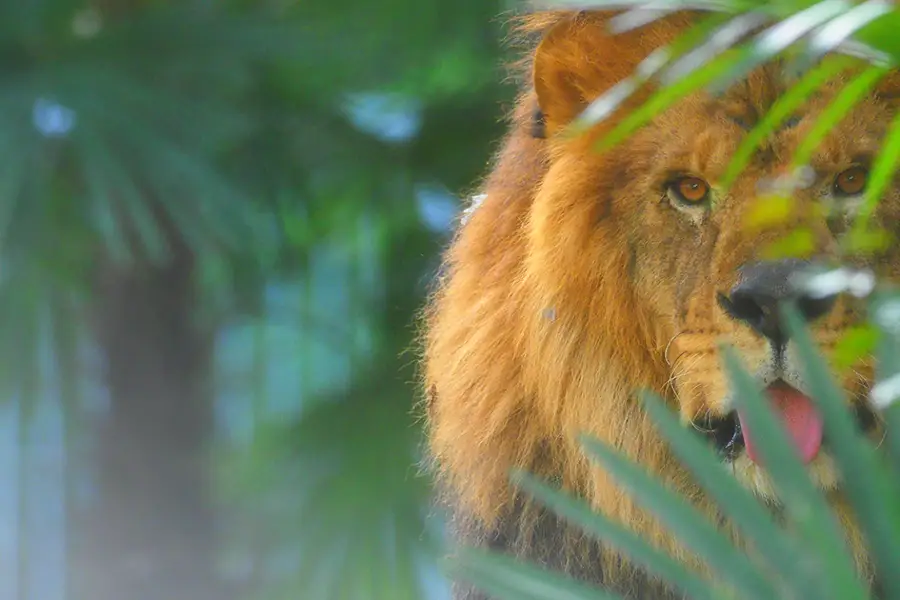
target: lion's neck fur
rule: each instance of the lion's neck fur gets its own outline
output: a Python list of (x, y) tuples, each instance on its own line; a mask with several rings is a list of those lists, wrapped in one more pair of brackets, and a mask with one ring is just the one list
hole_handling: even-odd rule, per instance
[[(546, 142), (528, 134), (534, 105), (526, 94), (519, 103), (511, 132), (483, 189), (487, 198), (460, 231), (447, 256), (446, 267), (427, 316), (425, 376), (430, 452), (455, 516), (455, 529), (464, 542), (491, 545), (564, 569), (584, 579), (607, 582), (630, 590), (638, 576), (624, 561), (532, 504), (509, 486), (509, 470), (516, 466), (555, 481), (592, 504), (594, 508), (627, 525), (664, 550), (702, 571), (702, 566), (653, 518), (645, 512), (605, 472), (590, 465), (575, 437), (584, 432), (611, 444), (667, 481), (739, 541), (713, 505), (677, 463), (633, 395), (643, 386), (667, 395), (668, 374), (663, 360), (664, 334), (654, 330), (628, 293), (628, 248), (610, 248), (603, 273), (610, 276), (605, 292), (561, 307), (554, 304), (560, 290), (538, 290), (529, 261), (530, 207), (548, 167)], [(574, 316), (580, 310), (606, 315), (589, 331)], [(656, 584), (646, 583), (641, 598), (667, 598), (646, 591)], [(858, 556), (863, 556), (857, 534), (850, 535)]]
[[(622, 313), (621, 301), (610, 296), (605, 337), (592, 339), (564, 310), (554, 314), (553, 294), (535, 295), (527, 263), (528, 210), (547, 164), (543, 143), (528, 135), (529, 102), (523, 100), (516, 115), (514, 127), (484, 188), (488, 198), (463, 229), (448, 256), (449, 280), (441, 281), (428, 322), (426, 384), (430, 392), (429, 416), (431, 451), (443, 480), (461, 510), (490, 528), (513, 516), (523, 522), (537, 518), (508, 486), (509, 469), (517, 466), (554, 479), (601, 510), (635, 527), (673, 551), (677, 550), (618, 487), (590, 466), (575, 438), (580, 432), (596, 435), (657, 472), (670, 475), (678, 469), (632, 396), (637, 386), (663, 387), (666, 379), (657, 365), (648, 375), (645, 356), (627, 340), (648, 336), (639, 318)], [(621, 264), (617, 271), (626, 276), (628, 255), (624, 250), (608, 258)], [(610, 282), (610, 288), (617, 294), (626, 287)], [(605, 302), (602, 297), (586, 301)]]

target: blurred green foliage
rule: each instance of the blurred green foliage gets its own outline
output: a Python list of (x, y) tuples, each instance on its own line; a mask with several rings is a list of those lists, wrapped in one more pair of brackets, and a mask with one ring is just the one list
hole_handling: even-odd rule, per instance
[[(245, 469), (225, 467), (241, 494), (245, 531), (271, 532), (266, 551), (278, 556), (296, 549), (295, 561), (273, 588), (268, 582), (259, 591), (282, 598), (417, 599), (436, 593), (422, 573), (440, 549), (439, 523), (428, 524), (428, 480), (418, 473), (419, 430), (411, 411), (418, 390), (415, 371), (414, 316), (421, 307), (446, 232), (431, 230), (423, 216), (423, 189), (445, 193), (451, 202), (478, 179), (502, 130), (503, 104), (513, 93), (504, 83), (500, 3), (468, 0), (456, 3), (395, 0), (384, 4), (305, 2), (294, 8), (310, 36), (302, 39), (307, 60), (291, 61), (277, 69), (261, 99), (274, 136), (257, 138), (262, 147), (281, 142), (287, 150), (246, 153), (237, 161), (244, 165), (258, 163), (259, 177), (273, 186), (271, 159), (282, 161), (281, 211), (287, 246), (316, 247), (325, 242), (359, 261), (375, 252), (378, 290), (360, 289), (351, 297), (370, 324), (373, 343), (343, 388), (308, 400), (297, 421), (264, 423), (247, 456), (238, 457)], [(393, 140), (378, 131), (392, 118), (409, 122), (410, 139)], [(261, 498), (279, 496), (275, 511), (259, 510)], [(358, 243), (360, 220), (372, 234), (372, 244)], [(269, 108), (282, 103), (281, 112)]]
[[(179, 378), (183, 423), (150, 416), (153, 396), (114, 389), (110, 423), (81, 433), (92, 438), (91, 468), (99, 472), (101, 495), (112, 495), (128, 469), (180, 473), (175, 465), (132, 456), (137, 432), (155, 454), (199, 438), (178, 460), (194, 466), (212, 450), (217, 490), (208, 503), (224, 511), (224, 558), (249, 551), (265, 576), (208, 596), (395, 599), (423, 597), (421, 567), (433, 559), (441, 538), (426, 523), (429, 481), (418, 474), (419, 427), (410, 411), (416, 399), (415, 321), (455, 215), (458, 199), (478, 180), (500, 135), (513, 90), (506, 82), (503, 23), (498, 17), (511, 7), (498, 0), (343, 2), (37, 0), (0, 6), (0, 253), (3, 257), (0, 306), (3, 387), (25, 391), (25, 406), (34, 405), (43, 388), (35, 384), (40, 332), (48, 320), (67, 333), (50, 341), (67, 378), (63, 398), (75, 398), (75, 336), (93, 337), (107, 363), (125, 348), (146, 350), (131, 368), (134, 381)], [(253, 396), (252, 436), (243, 446), (214, 440), (206, 423), (215, 420), (208, 390)], [(246, 333), (240, 368), (205, 371), (219, 351), (211, 342), (238, 326)], [(116, 547), (96, 539), (85, 548), (105, 548), (86, 572), (116, 579)], [(158, 312), (192, 316), (187, 321), (165, 322), (167, 340), (154, 339), (161, 324), (130, 328), (129, 322)], [(300, 373), (308, 385), (301, 392), (277, 386), (269, 372), (276, 363)], [(194, 347), (193, 366), (176, 374), (157, 365)], [(99, 536), (98, 519), (73, 526), (74, 545)], [(159, 513), (133, 513), (131, 520), (146, 520), (144, 534), (167, 530)], [(287, 290), (287, 308), (275, 315), (269, 298), (273, 289)], [(194, 471), (195, 489), (170, 490), (176, 496), (201, 497), (203, 471)], [(165, 593), (164, 587), (132, 589), (137, 600)], [(130, 508), (107, 498), (118, 512), (115, 523), (128, 523)], [(105, 600), (95, 580), (84, 576), (92, 600)], [(299, 411), (266, 412), (266, 403), (299, 406)], [(336, 318), (328, 309), (339, 303), (352, 316)], [(188, 281), (199, 293), (175, 293)], [(163, 569), (157, 580), (178, 581)], [(126, 374), (106, 372), (107, 383)], [(139, 549), (140, 538), (122, 542)]]
[[(297, 420), (261, 420), (250, 450), (238, 449), (220, 466), (235, 503), (237, 543), (262, 536), (264, 540), (255, 549), (259, 560), (289, 556), (281, 574), (252, 591), (266, 597), (325, 599), (420, 599), (441, 593), (426, 571), (441, 549), (440, 522), (429, 522), (428, 480), (418, 472), (419, 427), (411, 412), (417, 396), (413, 318), (421, 307), (448, 231), (440, 231), (440, 219), (429, 228), (426, 190), (451, 203), (477, 181), (502, 131), (502, 117), (513, 91), (505, 82), (500, 3), (468, 0), (454, 4), (395, 0), (385, 4), (304, 2), (291, 9), (308, 33), (299, 39), (306, 60), (282, 61), (255, 94), (267, 126), (228, 158), (276, 197), (282, 242), (273, 265), (278, 272), (308, 269), (307, 252), (326, 246), (360, 266), (370, 261), (376, 277), (369, 287), (362, 272), (350, 300), (367, 321), (372, 346), (355, 362), (347, 385), (307, 398)], [(368, 232), (369, 243), (360, 243), (360, 227)]]

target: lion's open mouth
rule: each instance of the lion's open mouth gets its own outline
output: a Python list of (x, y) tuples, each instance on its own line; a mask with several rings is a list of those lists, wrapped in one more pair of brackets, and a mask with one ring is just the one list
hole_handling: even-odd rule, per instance
[[(815, 458), (821, 448), (823, 435), (823, 424), (821, 416), (810, 397), (780, 379), (767, 386), (766, 390), (775, 413), (781, 420), (802, 461), (807, 464)], [(760, 464), (759, 445), (763, 442), (752, 434), (739, 410), (738, 419), (741, 427), (748, 456), (753, 462)]]
[[(772, 402), (772, 407), (780, 418), (801, 459), (806, 463), (812, 462), (818, 454), (822, 446), (828, 446), (824, 435), (821, 416), (810, 397), (780, 379), (767, 386), (766, 391)], [(756, 463), (760, 463), (759, 446), (763, 441), (754, 436), (737, 410), (724, 416), (709, 417), (697, 428), (705, 431), (718, 452), (728, 461), (732, 461), (738, 457), (742, 451), (746, 451), (749, 459)], [(863, 433), (873, 429), (877, 421), (877, 417), (867, 403), (859, 402), (853, 404), (854, 415)]]

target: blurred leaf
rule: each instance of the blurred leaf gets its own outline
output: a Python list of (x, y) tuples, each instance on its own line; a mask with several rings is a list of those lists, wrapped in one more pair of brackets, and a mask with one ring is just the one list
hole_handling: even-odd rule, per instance
[(806, 102), (808, 98), (829, 80), (847, 68), (850, 63), (849, 59), (839, 57), (831, 60), (825, 60), (820, 66), (805, 74), (801, 80), (780, 96), (764, 115), (760, 121), (741, 141), (722, 177), (722, 185), (727, 188), (731, 186), (737, 177), (747, 165), (755, 153), (770, 136)]
[(583, 439), (582, 442), (590, 457), (597, 460), (646, 508), (654, 513), (678, 538), (686, 547), (702, 558), (719, 579), (731, 583), (733, 589), (750, 598), (764, 599), (777, 596), (776, 589), (764, 574), (741, 552), (734, 547), (730, 539), (723, 535), (709, 519), (688, 503), (686, 499), (678, 495), (639, 466), (631, 464), (614, 450), (598, 440)]
[(889, 62), (897, 63), (900, 59), (900, 44), (897, 39), (896, 32), (900, 26), (900, 13), (895, 8), (892, 12), (866, 25), (855, 33), (854, 37), (870, 55), (869, 60), (882, 64)]
[[(168, 245), (159, 229), (159, 225), (134, 182), (103, 144), (91, 128), (82, 132), (83, 153), (82, 171), (89, 197), (86, 202), (93, 206), (96, 224), (106, 242), (107, 248), (118, 262), (131, 262), (132, 250), (124, 237), (129, 228), (136, 228), (140, 243), (139, 252), (157, 264), (168, 258)], [(121, 216), (127, 216), (128, 220), (124, 225)]]
[(724, 90), (735, 81), (744, 77), (756, 67), (768, 61), (818, 27), (846, 11), (847, 3), (843, 0), (821, 0), (821, 1), (783, 18), (766, 30), (758, 35), (754, 43), (748, 44), (735, 64), (712, 83), (711, 89), (715, 92)]
[(865, 231), (859, 229), (851, 229), (839, 240), (843, 251), (849, 254), (873, 254), (886, 251), (895, 240), (893, 235), (887, 230), (883, 228), (876, 228)]
[(834, 367), (840, 371), (846, 371), (856, 364), (860, 359), (874, 354), (877, 345), (879, 334), (877, 329), (870, 325), (863, 325), (849, 328), (836, 344), (833, 354)]
[(703, 67), (695, 71), (683, 79), (663, 88), (651, 96), (649, 100), (639, 107), (632, 110), (605, 135), (598, 141), (598, 150), (608, 150), (621, 142), (656, 116), (680, 100), (689, 93), (700, 89), (708, 84), (716, 77), (730, 69), (732, 64), (733, 52), (726, 52)]
[(3, 163), (0, 167), (0, 249), (8, 249), (12, 232), (18, 224), (17, 219), (21, 204), (26, 200), (25, 195), (30, 179), (32, 162), (34, 161), (35, 148), (29, 143), (25, 142), (22, 135), (13, 135), (13, 133), (21, 133), (21, 127), (16, 127), (10, 131), (4, 132), (7, 137), (0, 145), (0, 152), (4, 158)]
[(576, 136), (613, 115), (618, 108), (629, 100), (643, 85), (662, 72), (662, 78), (665, 83), (669, 83), (673, 80), (681, 79), (702, 67), (708, 62), (708, 56), (702, 54), (703, 48), (693, 49), (700, 41), (718, 33), (720, 38), (724, 29), (726, 34), (729, 24), (721, 25), (727, 18), (716, 13), (711, 16), (703, 18), (678, 37), (674, 42), (653, 52), (638, 65), (633, 75), (619, 82), (609, 90), (593, 101), (564, 129), (563, 135), (569, 137)]
[(638, 535), (621, 524), (615, 523), (605, 516), (593, 510), (583, 502), (548, 486), (529, 474), (518, 471), (513, 473), (512, 480), (515, 485), (532, 496), (562, 517), (579, 526), (582, 530), (615, 547), (632, 560), (669, 583), (695, 600), (712, 600), (718, 597), (711, 584), (644, 540)]
[(813, 233), (809, 228), (802, 227), (796, 227), (789, 233), (778, 240), (766, 246), (761, 253), (763, 257), (771, 260), (790, 257), (797, 258), (802, 258), (810, 256), (815, 252), (816, 248), (815, 237)]
[(900, 161), (900, 114), (893, 120), (880, 150), (871, 167), (865, 191), (865, 195), (852, 229), (855, 234), (860, 235), (869, 225), (870, 220), (875, 212), (878, 203), (888, 185), (893, 181), (897, 166)]
[(287, 582), (294, 591), (316, 598), (399, 599), (415, 600), (424, 596), (417, 561), (434, 560), (438, 544), (426, 527), (425, 510), (429, 488), (427, 479), (415, 475), (416, 430), (409, 425), (408, 405), (404, 397), (389, 395), (387, 390), (375, 391), (367, 394), (354, 388), (346, 401), (318, 403), (293, 426), (260, 424), (257, 428), (259, 443), (252, 448), (252, 455), (241, 458), (245, 470), (239, 478), (250, 503), (263, 503), (269, 510), (246, 523), (249, 528), (263, 534), (275, 550), (290, 550), (294, 558)]
[(806, 136), (796, 150), (792, 160), (794, 166), (805, 165), (809, 163), (814, 152), (839, 122), (848, 115), (851, 110), (888, 72), (886, 68), (879, 66), (873, 66), (867, 68), (850, 82), (842, 87), (835, 98), (817, 118)]
[(732, 48), (748, 34), (766, 21), (766, 15), (758, 11), (739, 13), (734, 16), (714, 12), (687, 34), (680, 36), (673, 45), (678, 49), (678, 54), (682, 54), (663, 74), (660, 81), (669, 84), (686, 76), (698, 69), (723, 52)]
[(900, 402), (896, 402), (900, 395), (900, 296), (895, 289), (881, 289), (872, 296), (868, 309), (871, 319), (880, 332), (876, 354), (876, 384), (870, 392), (869, 398), (881, 414), (884, 421), (886, 444), (891, 461), (891, 466), (896, 479), (900, 474)]
[(763, 466), (774, 484), (785, 513), (798, 532), (810, 552), (817, 552), (825, 587), (830, 597), (835, 600), (866, 599), (869, 595), (859, 580), (842, 532), (824, 496), (814, 486), (787, 436), (783, 425), (777, 421), (773, 412), (767, 409), (766, 402), (755, 381), (742, 367), (732, 348), (723, 348), (725, 368), (737, 394), (735, 400), (742, 419), (757, 439), (767, 440), (758, 446)]
[(751, 206), (746, 215), (745, 220), (745, 226), (755, 229), (763, 229), (772, 226), (776, 226), (786, 222), (792, 213), (794, 205), (793, 199), (787, 195), (780, 195), (774, 194), (760, 197), (752, 201)]
[(498, 599), (507, 600), (615, 600), (621, 597), (584, 586), (567, 577), (533, 566), (524, 564), (513, 558), (473, 549), (464, 549), (446, 562), (451, 573), (475, 585)]
[(891, 478), (876, 455), (874, 448), (865, 438), (851, 414), (843, 394), (834, 382), (827, 365), (817, 353), (813, 342), (796, 307), (787, 304), (782, 310), (787, 328), (800, 356), (811, 393), (823, 415), (824, 433), (829, 442), (829, 450), (835, 458), (841, 474), (842, 488), (850, 501), (872, 551), (880, 582), (887, 594), (892, 597), (900, 595), (900, 555), (897, 551), (897, 543), (900, 538), (900, 492), (895, 479)]
[(804, 62), (810, 64), (819, 59), (825, 54), (834, 50), (858, 30), (890, 13), (892, 6), (882, 0), (868, 0), (854, 6), (815, 31), (810, 40), (805, 53)]

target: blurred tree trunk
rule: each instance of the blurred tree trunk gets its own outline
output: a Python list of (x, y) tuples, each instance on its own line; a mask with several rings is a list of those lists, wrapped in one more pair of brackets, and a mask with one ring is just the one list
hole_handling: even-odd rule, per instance
[(94, 457), (98, 496), (85, 520), (76, 530), (85, 543), (76, 543), (76, 600), (209, 600), (223, 598), (214, 573), (216, 544), (209, 466), (207, 460), (212, 421), (210, 385), (211, 335), (198, 331), (192, 322), (194, 258), (185, 247), (175, 248), (168, 266), (158, 267), (141, 264), (126, 269), (109, 265), (101, 266), (95, 291), (94, 324), (107, 369), (106, 380), (111, 396), (110, 414), (100, 429)]
[[(152, 209), (169, 241), (170, 259), (164, 266), (137, 260), (127, 268), (108, 261), (98, 265), (94, 284), (93, 328), (106, 367), (105, 381), (110, 397), (109, 415), (96, 433), (92, 463), (97, 495), (80, 525), (76, 525), (76, 553), (75, 600), (228, 600), (216, 578), (216, 533), (209, 452), (213, 422), (211, 385), (212, 333), (195, 327), (195, 257), (158, 206)], [(152, 4), (151, 0), (97, 1), (90, 2), (107, 23), (127, 18)], [(127, 238), (134, 235), (133, 226), (120, 223)]]

